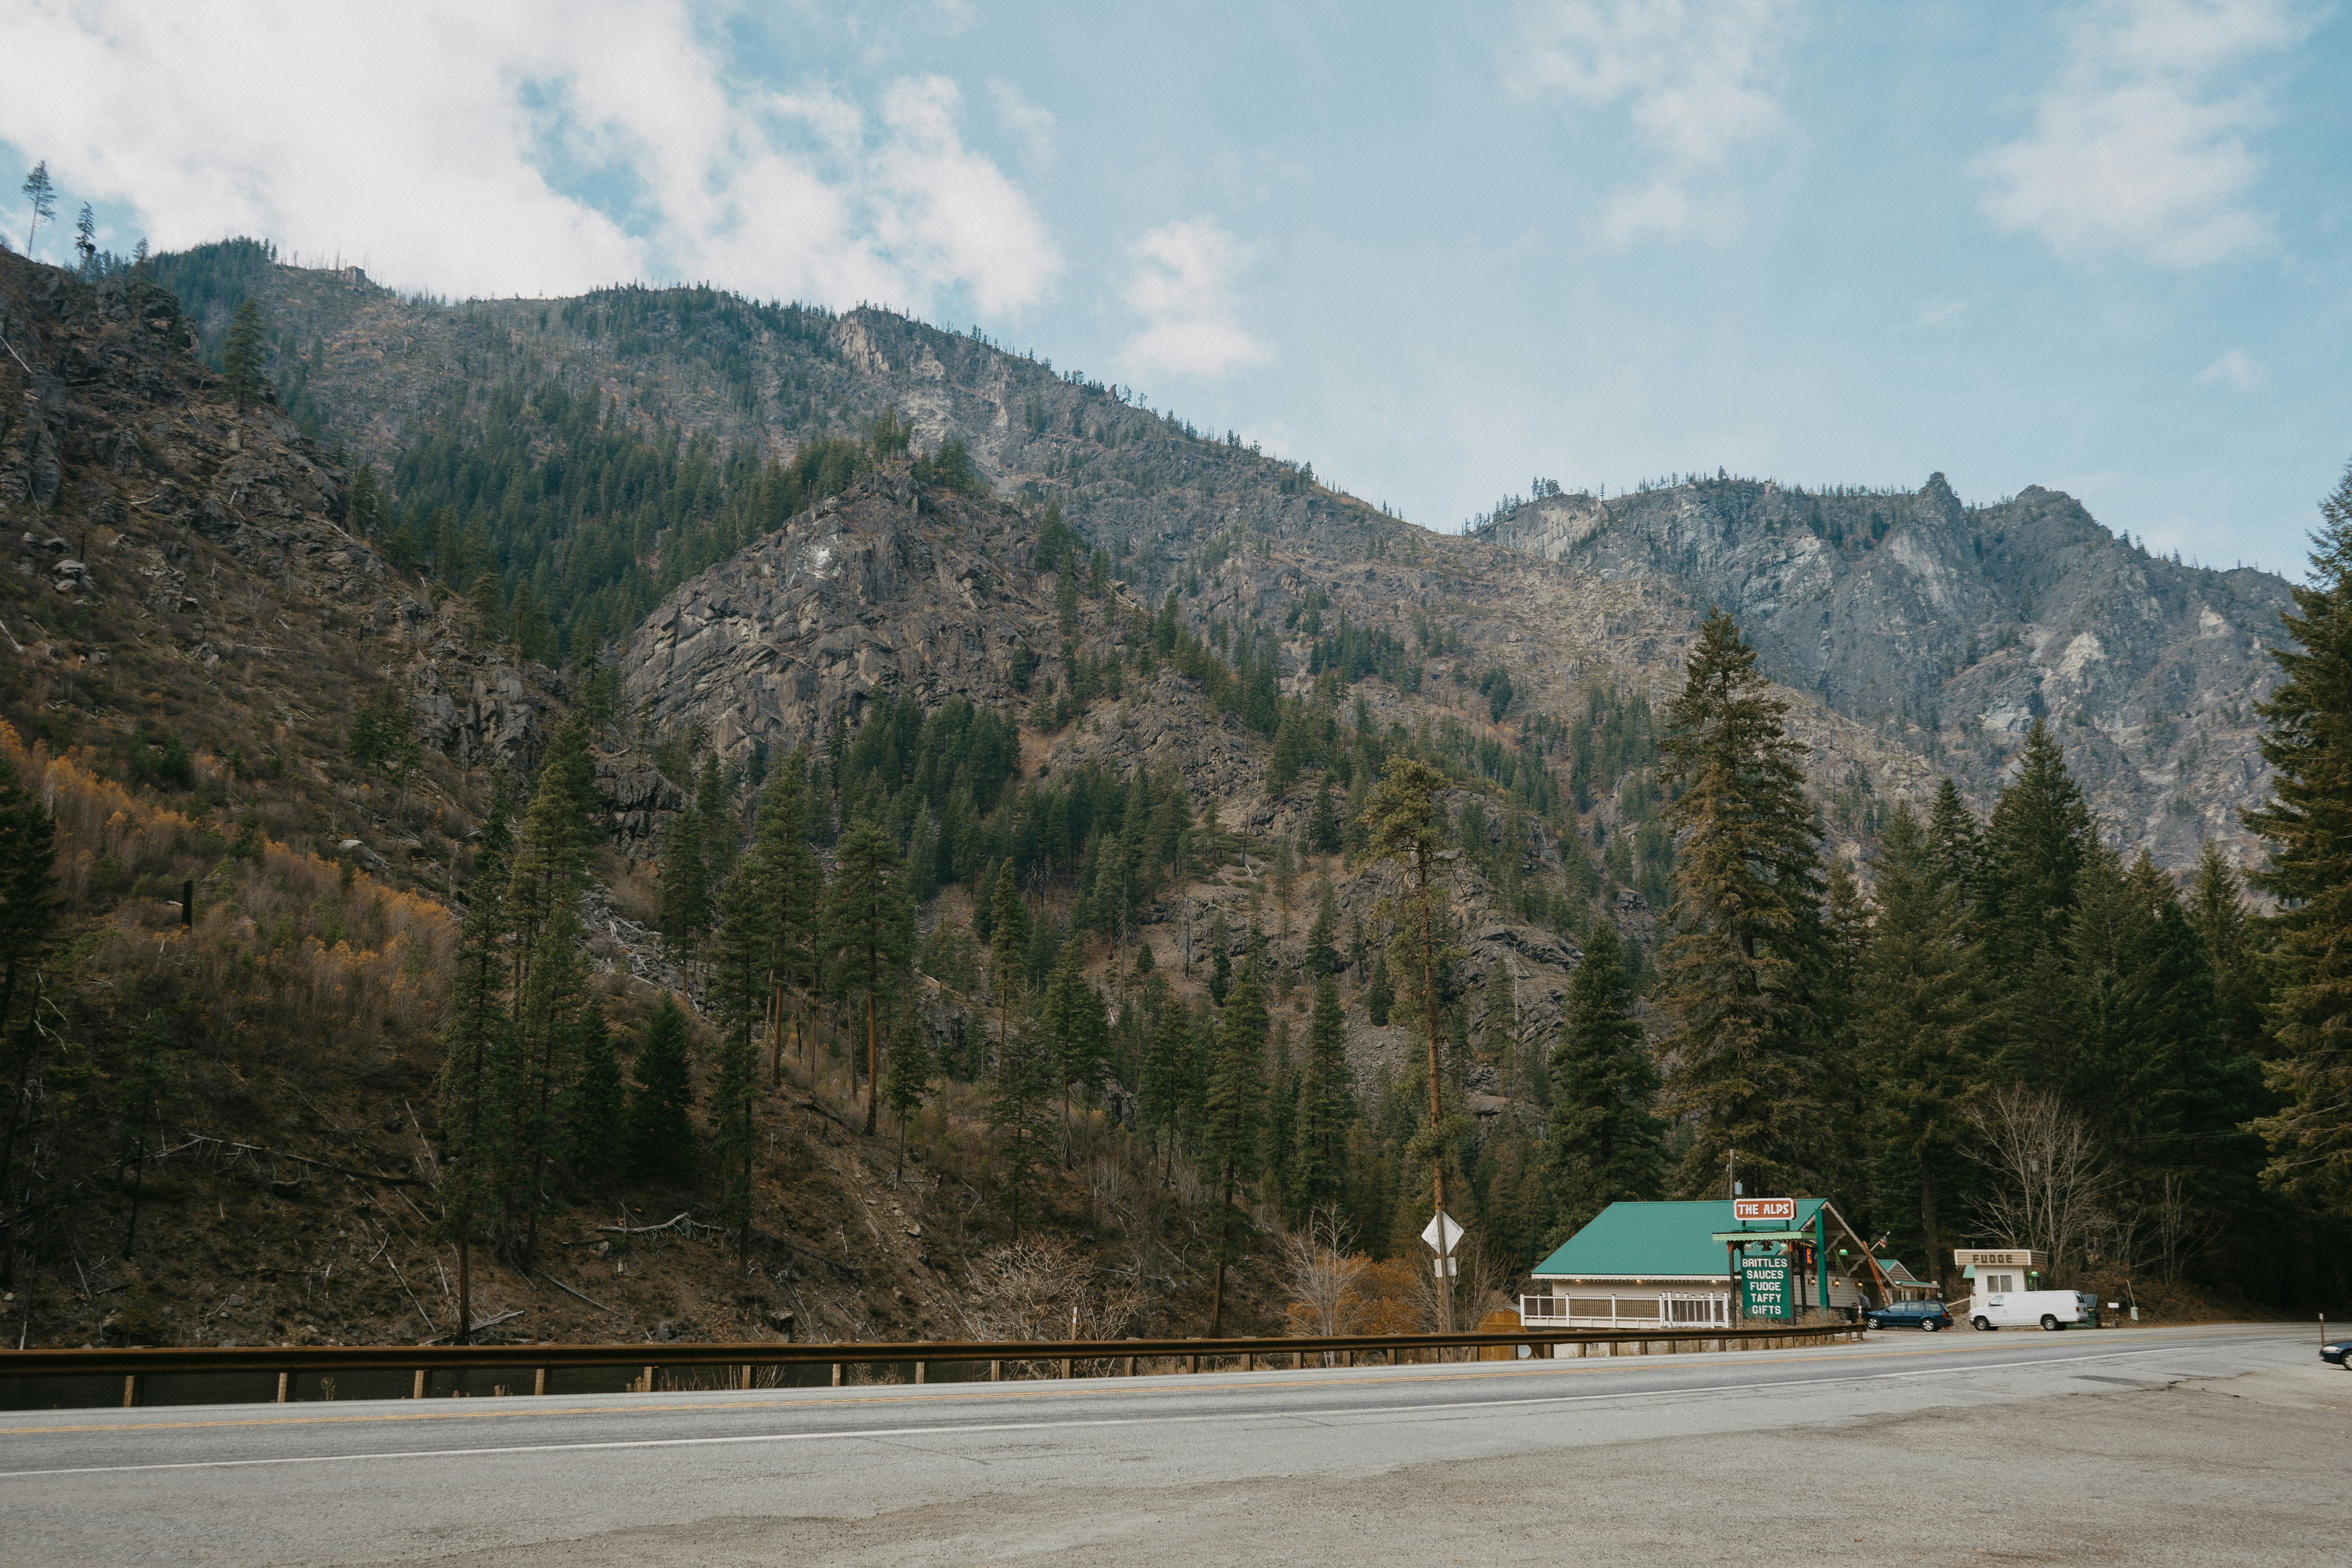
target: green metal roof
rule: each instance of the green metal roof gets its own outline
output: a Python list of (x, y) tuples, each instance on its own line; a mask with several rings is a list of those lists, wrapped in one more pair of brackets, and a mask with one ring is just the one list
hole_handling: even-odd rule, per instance
[[(1727, 1247), (1712, 1239), (1714, 1233), (1740, 1229), (1731, 1199), (1687, 1202), (1618, 1202), (1610, 1205), (1532, 1271), (1538, 1277), (1617, 1277), (1724, 1276), (1727, 1270)], [(1776, 1223), (1753, 1226), (1759, 1232), (1809, 1226), (1824, 1200), (1798, 1199), (1796, 1227)]]

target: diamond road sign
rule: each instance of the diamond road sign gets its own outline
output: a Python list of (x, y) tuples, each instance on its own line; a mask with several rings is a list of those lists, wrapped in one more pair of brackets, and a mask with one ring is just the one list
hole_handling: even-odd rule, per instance
[(1457, 1242), (1465, 1233), (1464, 1227), (1441, 1210), (1433, 1218), (1421, 1234), (1423, 1241), (1442, 1257), (1450, 1255)]

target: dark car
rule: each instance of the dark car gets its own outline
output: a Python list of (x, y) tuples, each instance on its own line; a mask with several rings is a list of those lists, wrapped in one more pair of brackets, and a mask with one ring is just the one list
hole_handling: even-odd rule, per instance
[(2320, 1351), (2322, 1360), (2352, 1371), (2352, 1340), (2322, 1344)]
[(1926, 1331), (1936, 1331), (1952, 1327), (1953, 1320), (1945, 1305), (1938, 1301), (1898, 1301), (1881, 1307), (1864, 1309), (1863, 1316), (1867, 1326), (1874, 1329), (1916, 1328)]

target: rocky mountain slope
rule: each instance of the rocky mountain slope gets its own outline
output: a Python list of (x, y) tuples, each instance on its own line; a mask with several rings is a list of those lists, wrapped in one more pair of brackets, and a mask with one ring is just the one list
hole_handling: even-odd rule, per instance
[(2179, 868), (2210, 837), (2250, 862), (2255, 847), (2238, 818), (2268, 787), (2253, 707), (2278, 679), (2272, 658), (2289, 585), (2270, 573), (2187, 567), (2113, 535), (2070, 497), (2037, 487), (1990, 506), (1964, 505), (1938, 473), (1916, 492), (1814, 492), (1752, 480), (1702, 479), (1609, 499), (1559, 494), (1517, 507), (1478, 532), (1487, 543), (1576, 565), (1611, 581), (1663, 581), (1735, 615), (1776, 677), (1929, 760), (1986, 805), (2032, 719), (2048, 718), (2114, 838)]
[[(1607, 499), (1555, 494), (1519, 507), (1477, 537), (1615, 581), (1637, 581), (1685, 624), (1716, 603), (1736, 614), (1780, 680), (1878, 735), (1880, 750), (1922, 757), (1986, 805), (2026, 723), (2049, 714), (2118, 843), (2182, 867), (2206, 837), (2252, 854), (2236, 816), (2267, 783), (2253, 744), (2252, 705), (2274, 677), (2267, 655), (2286, 585), (2267, 573), (2189, 568), (2118, 542), (2069, 498), (2037, 489), (1988, 508), (1964, 505), (1938, 477), (1914, 493), (1801, 490), (1749, 480), (1696, 481)], [(387, 467), (406, 441), (508, 381), (549, 377), (600, 394), (625, 415), (779, 457), (825, 431), (856, 430), (887, 408), (910, 420), (919, 447), (962, 438), (992, 488), (1030, 505), (1055, 499), (1143, 600), (1186, 583), (1236, 528), (1337, 561), (1428, 539), (1286, 463), (1149, 409), (1131, 392), (876, 309), (843, 313), (760, 305), (709, 289), (614, 289), (572, 300), (426, 301), (404, 299), (352, 273), (326, 275), (222, 252), (175, 263), (204, 275), (212, 336), (245, 291), (262, 300), (282, 339), (280, 371), (352, 450)], [(1619, 643), (1611, 661), (1659, 688), (1674, 672)]]

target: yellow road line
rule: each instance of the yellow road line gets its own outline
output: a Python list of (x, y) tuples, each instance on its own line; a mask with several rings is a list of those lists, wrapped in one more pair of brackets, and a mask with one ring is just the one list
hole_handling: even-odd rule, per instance
[[(657, 1414), (714, 1409), (776, 1409), (806, 1405), (789, 1399), (715, 1403), (709, 1396), (687, 1403), (551, 1407), (539, 1403), (540, 1396), (509, 1396), (518, 1402), (495, 1408), (466, 1407), (466, 1400), (423, 1401), (430, 1409), (347, 1415), (268, 1416), (180, 1421), (122, 1420), (82, 1425), (0, 1427), (0, 1436), (107, 1433), (138, 1433), (187, 1429), (392, 1424), (408, 1422)], [(1095, 1397), (1116, 1394), (1178, 1394), (1201, 1391), (1185, 1373), (1149, 1374), (1188, 1378), (1185, 1383), (1138, 1387), (1125, 1378), (1048, 1379), (981, 1385), (970, 1391), (949, 1392), (945, 1384), (891, 1394), (845, 1394), (822, 1402), (830, 1405), (864, 1405), (1082, 1395)], [(1589, 1374), (1612, 1371), (1618, 1360), (1651, 1361), (1667, 1358), (1618, 1356), (1576, 1359), (1577, 1365), (1538, 1357), (1504, 1363), (1457, 1363), (1456, 1370), (1423, 1372), (1379, 1380), (1383, 1384), (1420, 1384), (1504, 1376)], [(1953, 1352), (1960, 1346), (1937, 1342), (1904, 1349), (1886, 1348), (1797, 1355), (1768, 1352), (1750, 1353), (1776, 1355), (1775, 1366), (1823, 1362), (1862, 1362)], [(1246, 1377), (1248, 1388), (1267, 1390), (1330, 1385), (1338, 1380), (1236, 1373), (1217, 1374)], [(1678, 1364), (1698, 1364), (1691, 1357), (1726, 1352), (1686, 1352)], [(1975, 1342), (1969, 1349), (1995, 1350), (1990, 1342)], [(1677, 1391), (1664, 1388), (1641, 1392), (1665, 1394)]]

